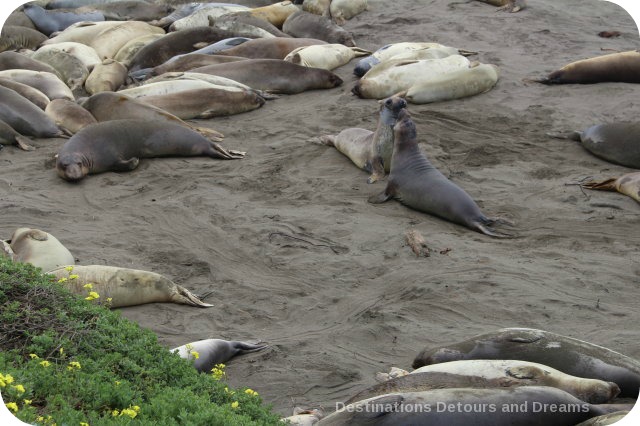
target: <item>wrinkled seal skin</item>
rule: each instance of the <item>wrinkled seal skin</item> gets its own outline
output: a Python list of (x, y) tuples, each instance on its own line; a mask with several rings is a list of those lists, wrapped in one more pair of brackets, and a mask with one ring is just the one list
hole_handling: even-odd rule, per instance
[(569, 64), (556, 71), (552, 72), (547, 78), (536, 80), (544, 84), (593, 84), (603, 82), (615, 82), (640, 83), (640, 51), (630, 51), (610, 54), (578, 61)]
[(218, 55), (237, 56), (255, 59), (283, 59), (291, 52), (297, 48), (314, 45), (327, 44), (325, 41), (311, 38), (290, 38), (277, 37), (273, 38), (263, 38), (251, 40), (237, 46), (217, 53)]
[(86, 127), (70, 138), (59, 151), (56, 163), (58, 175), (68, 181), (79, 181), (88, 174), (95, 174), (108, 171), (130, 171), (137, 167), (140, 158), (148, 158), (168, 156), (208, 156), (219, 159), (242, 158), (225, 150), (198, 133), (177, 124), (158, 121), (149, 121), (137, 119), (104, 122)]
[(248, 60), (248, 58), (233, 56), (210, 55), (204, 54), (197, 54), (192, 54), (181, 55), (178, 59), (170, 60), (160, 65), (150, 69), (140, 70), (131, 74), (131, 77), (135, 79), (147, 78), (161, 75), (165, 73), (183, 71), (189, 71), (196, 68), (223, 63), (234, 62), (241, 60)]
[(50, 138), (63, 136), (63, 133), (47, 115), (38, 107), (14, 91), (4, 87), (0, 87), (0, 120), (2, 120), (18, 132), (23, 135), (31, 136), (41, 138)]
[(465, 359), (516, 359), (543, 364), (571, 375), (616, 383), (621, 389), (620, 397), (628, 397), (637, 398), (640, 387), (640, 362), (612, 350), (580, 340), (537, 329), (517, 328), (506, 328), (474, 337), (468, 340), (439, 348), (426, 348), (417, 355), (413, 362), (413, 367), (418, 368), (427, 365)]
[(378, 124), (375, 132), (366, 129), (356, 128), (349, 128), (342, 131), (337, 135), (328, 135), (320, 137), (320, 141), (325, 145), (332, 146), (350, 159), (355, 165), (371, 174), (367, 182), (374, 183), (385, 176), (385, 171), (389, 173), (394, 144), (394, 128), (399, 112), (407, 105), (403, 98), (392, 97), (381, 102)]
[[(269, 346), (265, 344), (254, 344), (246, 342), (236, 341), (229, 341), (218, 339), (207, 339), (194, 342), (178, 347), (171, 349), (170, 351), (178, 354), (182, 359), (193, 360), (194, 367), (200, 372), (210, 373), (216, 364), (225, 363), (236, 356), (258, 351), (263, 350)], [(193, 352), (197, 352), (198, 358), (193, 355)]]
[(91, 21), (92, 22), (100, 22), (105, 20), (104, 15), (100, 12), (96, 12), (78, 13), (66, 11), (48, 11), (41, 7), (35, 4), (24, 4), (24, 12), (33, 22), (38, 30), (49, 37), (54, 32), (61, 31), (65, 29), (69, 26), (77, 22)]
[(387, 185), (384, 191), (378, 195), (370, 197), (368, 201), (372, 203), (382, 203), (394, 198), (409, 207), (467, 227), (478, 232), (494, 237), (504, 237), (508, 235), (495, 232), (490, 226), (501, 220), (486, 217), (471, 197), (462, 189), (448, 179), (432, 165), (423, 153), (419, 149), (416, 138), (416, 128), (407, 111), (403, 108), (398, 116), (398, 120), (394, 128), (394, 136), (395, 144), (390, 167), (390, 174)]
[[(357, 402), (320, 420), (317, 426), (370, 425), (384, 426), (409, 425), (476, 426), (516, 425), (522, 426), (561, 425), (569, 426), (608, 412), (606, 407), (586, 403), (561, 390), (552, 387), (536, 386), (526, 386), (503, 389), (483, 389), (461, 388), (437, 389), (420, 392), (405, 392), (388, 394)], [(556, 406), (573, 407), (569, 412), (542, 410), (534, 413), (531, 407), (533, 402), (549, 407), (552, 403)], [(525, 403), (529, 406), (529, 410), (501, 410), (502, 406), (519, 407)], [(457, 408), (459, 403), (463, 407), (468, 403), (481, 408), (468, 410)], [(437, 409), (438, 405), (448, 407), (451, 403), (454, 409)], [(431, 410), (418, 409), (414, 407), (430, 405)]]
[[(100, 296), (99, 301), (104, 301), (108, 298), (112, 299), (109, 306), (112, 308), (137, 305), (149, 303), (166, 302), (202, 307), (211, 307), (212, 305), (203, 302), (182, 286), (177, 285), (167, 278), (159, 274), (147, 271), (100, 265), (74, 266), (70, 272), (64, 266), (48, 272), (59, 279), (67, 278), (64, 284), (69, 291), (82, 296), (87, 296), (87, 290), (84, 285), (91, 283), (93, 291)], [(71, 273), (79, 276), (74, 279), (68, 279)]]
[(635, 123), (612, 123), (596, 125), (589, 128), (583, 132), (575, 132), (569, 137), (574, 140), (580, 141), (585, 148), (593, 154), (607, 161), (640, 170), (640, 122)]
[(13, 234), (10, 241), (10, 246), (14, 253), (14, 262), (30, 263), (46, 272), (64, 265), (73, 265), (75, 261), (74, 257), (64, 245), (52, 235), (46, 232), (37, 229), (23, 228), (18, 228)]
[(355, 47), (356, 45), (352, 35), (341, 27), (332, 22), (330, 19), (300, 10), (287, 18), (283, 25), (283, 32), (295, 37), (304, 38), (313, 38), (323, 40), (329, 43), (339, 43), (349, 47)]

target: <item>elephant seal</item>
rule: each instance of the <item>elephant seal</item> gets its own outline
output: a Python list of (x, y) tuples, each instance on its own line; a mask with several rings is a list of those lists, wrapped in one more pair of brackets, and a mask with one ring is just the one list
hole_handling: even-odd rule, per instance
[(19, 69), (21, 70), (10, 70), (0, 71), (0, 78), (7, 78), (17, 82), (25, 84), (34, 88), (40, 91), (47, 96), (50, 100), (57, 99), (63, 99), (74, 100), (74, 96), (70, 88), (54, 74), (43, 72)]
[(38, 107), (14, 91), (4, 87), (0, 87), (0, 120), (2, 120), (20, 134), (40, 138), (51, 138), (64, 136), (64, 134), (46, 114)]
[(344, 406), (337, 405), (339, 409), (319, 422), (317, 426), (358, 425), (436, 425), (459, 426), (469, 425), (480, 426), (510, 425), (527, 426), (550, 425), (573, 425), (589, 418), (607, 413), (606, 407), (586, 403), (564, 391), (552, 387), (538, 386), (525, 386), (503, 389), (495, 388), (485, 389), (463, 388), (436, 389), (419, 392), (405, 392), (393, 393), (375, 397)]
[(6, 258), (12, 261), (13, 261), (15, 255), (10, 245), (7, 241), (1, 240), (0, 241), (0, 258)]
[(9, 241), (11, 248), (14, 253), (14, 262), (30, 263), (46, 272), (64, 265), (73, 265), (75, 261), (74, 257), (64, 245), (59, 240), (49, 233), (37, 229), (25, 228), (17, 228)]
[[(405, 53), (415, 51), (420, 51), (432, 49), (452, 49), (451, 53), (447, 56), (454, 54), (459, 54), (458, 49), (448, 47), (438, 43), (418, 42), (403, 42), (386, 45), (377, 50), (370, 56), (360, 60), (354, 69), (354, 74), (358, 77), (362, 77), (371, 69), (379, 63), (393, 59), (394, 56)], [(428, 58), (419, 58), (423, 60)], [(403, 59), (407, 59), (405, 56)]]
[(105, 59), (102, 63), (95, 66), (85, 81), (85, 90), (91, 95), (105, 91), (115, 91), (123, 85), (124, 85), (128, 74), (127, 68), (119, 62), (113, 59)]
[(96, 22), (105, 21), (105, 17), (102, 13), (97, 11), (84, 13), (79, 13), (67, 11), (49, 11), (36, 4), (28, 3), (23, 6), (23, 11), (32, 21), (38, 31), (48, 36), (55, 32), (62, 31), (74, 23), (87, 21)]
[(107, 29), (117, 27), (124, 23), (118, 21), (107, 21), (103, 22), (80, 22), (72, 25), (63, 31), (57, 34), (44, 42), (43, 45), (52, 45), (64, 42), (70, 42), (81, 43), (90, 46), (92, 41), (101, 33)]
[(499, 11), (506, 11), (512, 13), (518, 12), (526, 7), (526, 0), (477, 0), (494, 6), (499, 6)]
[(366, 0), (332, 0), (330, 4), (330, 10), (331, 18), (339, 25), (343, 25), (346, 21), (367, 10), (368, 5)]
[(293, 415), (280, 419), (284, 422), (293, 426), (312, 426), (318, 423), (318, 422), (324, 415), (323, 411), (318, 409), (308, 410), (303, 409), (299, 407), (294, 407)]
[[(210, 373), (216, 364), (225, 363), (236, 356), (258, 351), (263, 350), (269, 346), (265, 344), (254, 344), (246, 342), (236, 341), (229, 341), (218, 339), (207, 339), (194, 342), (171, 349), (170, 351), (178, 354), (182, 359), (193, 360), (194, 367), (200, 372)], [(194, 353), (197, 353), (197, 357)]]
[(48, 72), (57, 75), (57, 71), (50, 65), (32, 58), (26, 55), (11, 51), (0, 52), (0, 71), (15, 69), (22, 69)]
[(273, 38), (264, 38), (251, 40), (234, 47), (217, 53), (218, 55), (235, 56), (244, 57), (254, 59), (284, 59), (289, 53), (298, 48), (315, 45), (322, 45), (327, 44), (325, 41), (311, 38), (290, 38), (277, 37)]
[(640, 172), (635, 172), (633, 173), (629, 173), (617, 178), (612, 178), (602, 181), (593, 181), (582, 184), (582, 186), (589, 189), (600, 190), (616, 191), (621, 193), (627, 195), (640, 203)]
[(640, 122), (633, 123), (613, 123), (601, 124), (590, 127), (582, 132), (574, 132), (568, 136), (570, 139), (581, 142), (584, 148), (596, 156), (610, 162), (632, 168), (640, 169), (640, 145), (638, 141), (640, 137)]
[(404, 97), (410, 102), (416, 104), (421, 104), (451, 100), (472, 96), (486, 92), (492, 89), (498, 81), (499, 75), (499, 71), (497, 66), (490, 64), (481, 64), (471, 68), (463, 68), (417, 84), (410, 87), (406, 92)]
[(130, 119), (105, 122), (86, 127), (70, 138), (59, 151), (56, 163), (57, 172), (60, 177), (71, 182), (79, 181), (88, 174), (94, 174), (110, 171), (129, 171), (135, 169), (139, 163), (140, 158), (150, 158), (168, 156), (208, 156), (219, 159), (227, 159), (242, 158), (243, 153), (228, 151), (196, 132), (180, 125), (166, 122)]
[(304, 0), (302, 4), (302, 10), (306, 12), (321, 16), (327, 18), (331, 18), (330, 5), (332, 0)]
[(135, 56), (131, 61), (129, 68), (130, 73), (145, 68), (151, 68), (161, 64), (173, 57), (177, 55), (191, 52), (201, 47), (200, 43), (210, 43), (219, 41), (228, 38), (235, 37), (232, 33), (208, 27), (197, 27), (178, 32), (170, 33), (144, 46)]
[(220, 141), (224, 136), (223, 134), (211, 129), (205, 128), (200, 128), (185, 122), (174, 115), (154, 106), (141, 102), (118, 93), (108, 92), (102, 92), (81, 101), (81, 105), (94, 116), (98, 122), (132, 119), (139, 119), (147, 121), (164, 121), (182, 126), (200, 133), (207, 138), (213, 141)]
[[(186, 289), (176, 284), (167, 278), (154, 272), (100, 265), (92, 265), (84, 266), (77, 265), (69, 272), (64, 266), (47, 272), (59, 279), (66, 279), (62, 285), (75, 294), (85, 296), (88, 292), (84, 285), (92, 284), (91, 290), (97, 293), (102, 301), (111, 298), (110, 308), (131, 306), (149, 303), (169, 302), (200, 307), (209, 307), (214, 306), (203, 302)], [(77, 275), (77, 278), (71, 278), (71, 275)]]
[(373, 183), (384, 177), (390, 167), (394, 144), (394, 126), (401, 110), (407, 106), (406, 102), (401, 97), (392, 97), (381, 102), (377, 127), (375, 132), (359, 128), (349, 128), (342, 131), (337, 135), (327, 135), (320, 137), (320, 142), (329, 146), (333, 146), (352, 161), (355, 165), (371, 174), (366, 182)]
[(48, 39), (48, 37), (36, 30), (27, 27), (4, 25), (0, 31), (0, 52), (8, 50), (16, 50), (25, 49), (34, 50), (37, 48)]
[(640, 83), (640, 52), (636, 50), (610, 54), (573, 62), (552, 73), (547, 77), (535, 81), (545, 84), (593, 84), (603, 82), (615, 82)]
[(137, 72), (131, 73), (131, 77), (135, 79), (157, 76), (167, 73), (183, 71), (189, 71), (196, 68), (223, 63), (234, 62), (241, 60), (249, 60), (247, 58), (236, 56), (228, 56), (201, 54), (193, 54), (180, 55), (180, 57), (174, 60), (170, 60), (162, 64), (150, 69), (140, 70)]
[(483, 234), (494, 237), (508, 237), (508, 234), (499, 233), (492, 229), (491, 225), (505, 221), (485, 216), (475, 202), (465, 191), (445, 177), (441, 172), (436, 169), (418, 147), (416, 129), (415, 125), (406, 109), (402, 109), (398, 115), (397, 121), (394, 127), (394, 147), (391, 161), (389, 178), (385, 190), (379, 194), (369, 197), (368, 202), (377, 204), (385, 202), (392, 198), (396, 198), (403, 204), (413, 209), (424, 212), (467, 227)]
[(495, 380), (515, 378), (520, 380), (523, 385), (549, 386), (561, 389), (586, 402), (596, 404), (603, 404), (611, 401), (621, 392), (616, 383), (593, 379), (572, 376), (542, 364), (525, 361), (511, 360), (460, 360), (420, 367), (408, 375), (437, 372), (465, 376), (480, 377), (491, 380)]
[(211, 74), (229, 78), (247, 85), (255, 89), (269, 91), (273, 93), (294, 94), (308, 90), (333, 88), (342, 84), (342, 79), (335, 74), (327, 70), (304, 67), (281, 60), (271, 59), (252, 59), (250, 60), (214, 65), (193, 69), (192, 72)]
[(323, 40), (329, 43), (339, 43), (349, 47), (355, 47), (356, 45), (352, 35), (341, 27), (331, 21), (330, 19), (300, 10), (287, 18), (283, 25), (283, 31), (291, 36), (301, 38), (313, 38)]
[(118, 50), (113, 59), (119, 62), (128, 67), (131, 61), (137, 54), (140, 50), (148, 44), (161, 38), (165, 35), (163, 34), (147, 34), (135, 38), (129, 41)]
[(168, 61), (167, 62), (185, 55), (196, 54), (204, 54), (211, 55), (234, 47), (254, 39), (246, 37), (233, 37), (231, 38), (227, 38), (211, 44), (189, 53), (183, 55), (179, 55), (175, 56)]
[(190, 15), (203, 6), (203, 3), (192, 2), (179, 5), (175, 8), (175, 10), (168, 15), (157, 20), (151, 21), (151, 24), (159, 27), (166, 28), (173, 24), (176, 21)]
[(169, 26), (169, 31), (173, 32), (177, 32), (200, 27), (205, 27), (210, 24), (210, 19), (215, 19), (227, 14), (234, 12), (244, 11), (248, 11), (251, 9), (245, 6), (231, 4), (217, 3), (201, 3), (199, 8), (195, 10), (189, 15), (175, 21)]
[(269, 22), (259, 18), (255, 17), (248, 11), (236, 12), (228, 14), (215, 18), (209, 18), (209, 26), (223, 30), (229, 31), (240, 37), (257, 38), (290, 37), (289, 35), (281, 31)]
[(370, 55), (372, 52), (355, 47), (347, 47), (341, 44), (324, 44), (322, 45), (315, 45), (297, 48), (289, 53), (283, 60), (296, 64), (316, 68), (320, 68), (328, 70), (332, 70), (346, 64), (354, 58), (360, 56)]
[(88, 70), (92, 70), (94, 66), (102, 62), (102, 61), (96, 52), (94, 48), (84, 44), (76, 42), (66, 41), (68, 42), (62, 42), (55, 44), (45, 45), (39, 48), (36, 53), (43, 54), (44, 52), (52, 50), (57, 52), (61, 51), (74, 56), (83, 63)]
[[(46, 9), (73, 9), (85, 6), (88, 3), (87, 0), (50, 0), (46, 2)], [(93, 4), (104, 4), (117, 3), (123, 0), (91, 0), (90, 3)], [(148, 1), (146, 0), (128, 0), (131, 1), (135, 1), (145, 3)]]
[(122, 0), (115, 2), (100, 4), (96, 4), (91, 0), (88, 6), (83, 6), (74, 9), (78, 13), (86, 13), (92, 11), (97, 11), (102, 13), (107, 20), (122, 21), (143, 21), (147, 22), (160, 19), (170, 12), (170, 7), (165, 4), (156, 4), (143, 1)]
[(623, 411), (618, 411), (606, 414), (589, 419), (574, 426), (606, 426), (615, 424), (620, 421), (628, 415), (630, 411), (625, 410)]
[(22, 10), (16, 9), (8, 16), (3, 25), (12, 26), (20, 26), (25, 27), (36, 30), (35, 26), (31, 20)]
[(89, 75), (89, 71), (83, 62), (73, 55), (60, 50), (53, 49), (49, 50), (37, 50), (32, 56), (32, 58), (48, 64), (55, 69), (60, 78), (72, 91), (76, 91), (82, 88), (86, 80)]
[(8, 124), (1, 120), (0, 121), (0, 147), (2, 147), (1, 143), (2, 144), (9, 144), (18, 146), (21, 149), (27, 151), (31, 151), (35, 149), (34, 147), (30, 145), (30, 140), (26, 137), (17, 132)]
[(64, 99), (57, 99), (49, 103), (45, 110), (45, 114), (60, 128), (65, 130), (68, 134), (74, 134), (83, 128), (98, 122), (91, 114), (91, 113), (75, 102)]
[(153, 34), (164, 35), (164, 30), (146, 23), (138, 21), (126, 21), (118, 23), (118, 25), (106, 28), (95, 36), (88, 45), (94, 48), (101, 60), (114, 58), (120, 49), (130, 41), (141, 36)]
[(640, 362), (606, 348), (576, 339), (541, 330), (524, 328), (506, 328), (474, 337), (468, 340), (436, 349), (426, 348), (417, 355), (413, 362), (413, 367), (418, 368), (427, 365), (467, 359), (516, 359), (543, 364), (574, 376), (597, 379), (616, 383), (621, 389), (620, 397), (628, 397), (637, 398), (640, 387)]
[(299, 10), (291, 1), (284, 1), (261, 7), (252, 8), (249, 12), (251, 15), (269, 22), (277, 28), (281, 28), (287, 17)]
[(39, 90), (25, 84), (14, 81), (8, 78), (0, 77), (0, 86), (13, 90), (37, 106), (43, 111), (50, 102), (50, 99), (43, 93)]

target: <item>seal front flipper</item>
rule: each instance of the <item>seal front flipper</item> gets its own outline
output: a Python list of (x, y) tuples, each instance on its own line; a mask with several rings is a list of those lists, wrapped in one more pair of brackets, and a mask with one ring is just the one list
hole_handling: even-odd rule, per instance
[(113, 167), (115, 171), (129, 171), (133, 170), (138, 166), (139, 162), (139, 158), (135, 157), (133, 157), (128, 160), (122, 160), (115, 163)]
[(27, 151), (31, 151), (35, 150), (35, 148), (26, 142), (30, 142), (30, 139), (24, 136), (15, 136), (15, 139), (17, 146), (23, 150)]

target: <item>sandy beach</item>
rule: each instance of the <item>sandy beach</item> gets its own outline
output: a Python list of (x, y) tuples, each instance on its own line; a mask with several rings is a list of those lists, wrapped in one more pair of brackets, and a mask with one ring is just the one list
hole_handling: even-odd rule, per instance
[[(345, 81), (339, 88), (284, 95), (249, 113), (198, 122), (223, 133), (225, 147), (248, 152), (245, 159), (230, 161), (195, 158), (144, 159), (132, 173), (100, 173), (73, 185), (57, 177), (51, 159), (64, 143), (64, 139), (35, 139), (36, 151), (26, 152), (7, 145), (0, 153), (0, 236), (7, 239), (17, 227), (36, 227), (55, 235), (83, 265), (104, 264), (159, 272), (197, 294), (212, 293), (205, 299), (216, 306), (206, 309), (174, 304), (152, 304), (121, 309), (122, 315), (157, 333), (161, 343), (169, 348), (199, 339), (260, 340), (270, 343), (270, 349), (234, 359), (226, 368), (230, 385), (252, 387), (279, 413), (289, 416), (294, 406), (323, 407), (326, 412), (375, 381), (375, 373), (396, 366), (407, 369), (422, 347), (447, 344), (502, 327), (534, 327), (596, 343), (640, 359), (638, 325), (640, 321), (640, 204), (618, 193), (582, 190), (575, 183), (587, 177), (608, 178), (634, 171), (596, 158), (574, 141), (552, 139), (546, 134), (585, 129), (597, 123), (637, 120), (640, 85), (617, 83), (547, 86), (522, 80), (544, 76), (572, 61), (638, 47), (638, 31), (630, 15), (616, 4), (594, 0), (528, 0), (528, 8), (512, 15), (480, 2), (369, 0), (369, 9), (346, 23), (358, 46), (373, 51), (386, 44), (404, 41), (432, 41), (479, 53), (471, 59), (499, 66), (502, 75), (495, 89), (476, 97), (427, 105), (409, 105), (423, 151), (440, 170), (473, 197), (487, 215), (504, 217), (516, 223), (514, 239), (498, 240), (404, 207), (396, 201), (372, 206), (366, 198), (383, 190), (385, 182), (366, 184), (367, 174), (333, 148), (314, 143), (314, 138), (350, 127), (376, 128), (378, 103), (351, 95), (356, 60), (334, 71)], [(422, 233), (432, 256), (418, 259), (404, 242), (404, 233), (412, 228)], [(600, 38), (599, 31), (620, 31), (619, 38)]]

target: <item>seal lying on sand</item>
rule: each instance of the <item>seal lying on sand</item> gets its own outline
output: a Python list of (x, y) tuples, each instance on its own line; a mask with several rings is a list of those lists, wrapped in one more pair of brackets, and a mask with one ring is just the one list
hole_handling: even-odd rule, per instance
[(617, 82), (640, 83), (640, 52), (636, 50), (610, 54), (573, 62), (563, 67), (559, 70), (552, 72), (548, 77), (540, 79), (534, 81), (546, 84), (591, 84), (603, 82)]
[(82, 13), (67, 11), (49, 11), (36, 4), (28, 3), (23, 6), (24, 13), (32, 20), (38, 30), (49, 37), (53, 32), (61, 31), (65, 29), (69, 26), (77, 22), (90, 21), (94, 22), (105, 21), (105, 17), (102, 13), (97, 11)]
[[(181, 358), (194, 360), (193, 365), (200, 372), (210, 372), (216, 364), (224, 363), (236, 356), (258, 351), (263, 350), (269, 346), (265, 344), (255, 344), (237, 341), (229, 341), (217, 339), (207, 339), (194, 342), (172, 349), (171, 352), (177, 353)], [(194, 353), (197, 353), (197, 357)]]
[(180, 125), (166, 122), (132, 119), (103, 122), (82, 129), (65, 143), (58, 154), (56, 164), (58, 175), (67, 181), (79, 181), (88, 174), (95, 174), (108, 171), (129, 171), (135, 169), (139, 163), (140, 158), (148, 158), (168, 156), (209, 156), (213, 158), (224, 159), (242, 158), (245, 154), (232, 151), (228, 151), (196, 132)]
[(640, 362), (606, 348), (576, 339), (541, 330), (522, 328), (506, 328), (474, 337), (468, 340), (439, 348), (426, 348), (417, 355), (413, 362), (413, 367), (418, 368), (427, 365), (467, 359), (516, 359), (543, 364), (571, 375), (602, 380), (616, 383), (621, 389), (620, 397), (628, 397), (637, 398), (640, 387)]
[(589, 189), (600, 190), (617, 191), (630, 197), (640, 202), (640, 172), (636, 172), (632, 173), (626, 174), (618, 178), (612, 178), (602, 181), (593, 181), (582, 184), (582, 186)]
[(57, 99), (49, 103), (44, 113), (59, 127), (69, 134), (75, 134), (83, 128), (98, 122), (91, 114), (91, 113), (75, 102), (64, 99)]
[(35, 149), (34, 147), (30, 145), (30, 140), (26, 137), (17, 132), (8, 124), (1, 120), (0, 121), (0, 149), (2, 149), (2, 144), (8, 144), (15, 145), (22, 149), (26, 151), (31, 151)]
[[(90, 265), (86, 266), (74, 266), (71, 271), (64, 267), (58, 268), (48, 272), (60, 279), (66, 279), (63, 284), (70, 291), (79, 295), (87, 295), (88, 291), (84, 286), (92, 283), (91, 290), (99, 295), (100, 301), (104, 301), (108, 298), (112, 299), (109, 306), (113, 308), (160, 302), (169, 302), (200, 307), (209, 307), (214, 306), (201, 301), (186, 289), (174, 283), (162, 275), (153, 272), (124, 268), (100, 265)], [(76, 278), (70, 277), (77, 274)]]
[(52, 235), (46, 232), (37, 229), (25, 228), (18, 228), (13, 234), (9, 242), (14, 254), (14, 261), (25, 263), (29, 263), (40, 268), (45, 272), (64, 265), (73, 265), (75, 261), (74, 257), (62, 243)]
[(0, 119), (17, 131), (19, 134), (41, 138), (50, 138), (63, 136), (64, 134), (48, 116), (38, 107), (14, 91), (10, 89), (0, 86)]
[(341, 27), (330, 20), (330, 19), (301, 10), (290, 15), (283, 24), (283, 31), (291, 36), (301, 38), (313, 38), (323, 40), (329, 43), (339, 43), (349, 47), (355, 47), (356, 45), (352, 35)]
[(504, 220), (486, 217), (471, 197), (463, 190), (439, 172), (419, 149), (416, 138), (417, 137), (415, 125), (406, 109), (402, 109), (399, 114), (397, 123), (394, 127), (394, 135), (395, 143), (390, 166), (390, 174), (386, 188), (383, 192), (368, 199), (370, 203), (382, 203), (394, 198), (411, 208), (434, 215), (493, 237), (507, 237), (507, 234), (497, 233), (490, 226)]
[[(589, 128), (583, 132), (574, 132), (567, 137), (570, 139), (581, 142), (584, 147), (593, 154), (607, 161), (629, 167), (633, 168), (640, 169), (640, 126), (640, 122), (634, 123), (612, 123), (596, 125)], [(552, 135), (554, 138), (559, 136)]]
[(389, 172), (394, 144), (394, 132), (393, 127), (396, 123), (400, 111), (407, 106), (406, 102), (401, 97), (391, 97), (381, 102), (378, 124), (375, 132), (359, 128), (349, 128), (342, 131), (337, 135), (326, 135), (320, 137), (320, 142), (329, 146), (333, 146), (352, 161), (355, 165), (371, 174), (366, 182), (373, 183), (385, 176), (385, 172)]

